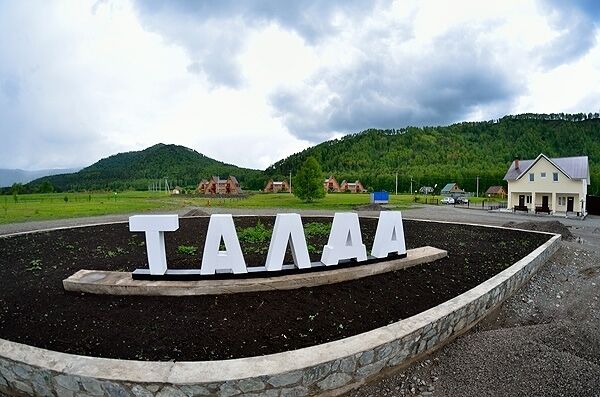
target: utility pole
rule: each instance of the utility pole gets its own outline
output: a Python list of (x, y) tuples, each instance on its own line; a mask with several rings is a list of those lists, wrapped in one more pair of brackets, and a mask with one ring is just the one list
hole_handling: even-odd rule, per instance
[(289, 178), (289, 192), (292, 193), (292, 172), (290, 169)]
[(395, 194), (398, 195), (398, 172), (396, 172), (395, 179)]
[(479, 176), (477, 176), (477, 197), (479, 197)]
[(410, 188), (410, 194), (413, 194), (413, 179), (411, 175)]

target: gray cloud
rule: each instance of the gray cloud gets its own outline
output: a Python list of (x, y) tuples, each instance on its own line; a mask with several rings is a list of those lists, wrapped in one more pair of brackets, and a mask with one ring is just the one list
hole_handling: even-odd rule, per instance
[(138, 0), (136, 5), (142, 17), (154, 17), (162, 15), (172, 15), (185, 16), (199, 23), (211, 19), (219, 19), (240, 18), (250, 25), (265, 23), (274, 21), (286, 28), (296, 31), (305, 39), (310, 42), (314, 42), (324, 35), (328, 35), (335, 31), (332, 19), (336, 12), (341, 12), (350, 16), (369, 14), (377, 2), (366, 2), (358, 0), (302, 0), (292, 1), (270, 0), (249, 0), (245, 1), (231, 0), (212, 1), (208, 0), (187, 1), (183, 0)]
[(596, 33), (600, 20), (600, 3), (596, 0), (577, 0), (568, 2), (556, 0), (544, 0), (541, 4), (543, 9), (548, 13), (551, 25), (561, 33), (549, 43), (537, 49), (543, 66), (548, 69), (572, 62), (587, 54), (589, 50), (596, 45)]
[(322, 38), (335, 33), (336, 29), (332, 20), (337, 13), (342, 13), (348, 17), (360, 18), (369, 14), (376, 2), (362, 2), (358, 0), (309, 0), (287, 1), (273, 0), (263, 1), (259, 0), (239, 1), (233, 0), (211, 1), (207, 0), (195, 1), (140, 0), (135, 3), (139, 15), (146, 28), (162, 35), (168, 39), (186, 48), (193, 62), (188, 68), (189, 72), (197, 74), (204, 73), (212, 84), (239, 87), (244, 81), (236, 56), (244, 45), (246, 29), (276, 22), (285, 29), (295, 31), (310, 44), (314, 44)]
[[(298, 137), (314, 141), (326, 139), (334, 132), (350, 132), (372, 127), (390, 128), (408, 125), (435, 125), (461, 120), (476, 109), (501, 105), (507, 106), (520, 91), (521, 77), (518, 73), (509, 71), (507, 65), (498, 64), (491, 48), (480, 47), (475, 44), (478, 33), (476, 29), (462, 29), (449, 32), (436, 40), (429, 49), (423, 49), (420, 53), (394, 57), (400, 51), (367, 43), (359, 44), (366, 53), (362, 61), (344, 70), (321, 70), (301, 89), (282, 89), (271, 95), (271, 103), (289, 130)], [(315, 101), (313, 87), (327, 87), (324, 91), (330, 93), (327, 100), (322, 103)]]

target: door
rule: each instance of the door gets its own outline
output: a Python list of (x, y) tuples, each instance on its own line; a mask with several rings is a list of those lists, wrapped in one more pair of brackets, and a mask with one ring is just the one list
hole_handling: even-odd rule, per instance
[(544, 208), (548, 208), (548, 204), (549, 198), (548, 196), (542, 196), (542, 207)]
[(573, 212), (574, 206), (574, 198), (572, 197), (567, 197), (567, 212)]
[(519, 207), (524, 207), (525, 205), (525, 196), (523, 195), (519, 195)]

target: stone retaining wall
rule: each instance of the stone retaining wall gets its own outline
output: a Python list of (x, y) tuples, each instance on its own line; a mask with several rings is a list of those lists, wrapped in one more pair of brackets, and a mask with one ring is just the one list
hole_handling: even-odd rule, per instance
[(359, 335), (320, 345), (271, 355), (238, 359), (206, 362), (148, 362), (106, 359), (73, 355), (45, 350), (0, 339), (0, 392), (17, 396), (23, 395), (73, 397), (102, 396), (141, 397), (252, 396), (280, 397), (318, 395), (326, 396), (337, 395), (432, 351), (467, 330), (526, 282), (531, 276), (560, 246), (560, 235), (554, 235), (550, 240), (510, 267), (476, 287), (435, 307), (404, 320)]

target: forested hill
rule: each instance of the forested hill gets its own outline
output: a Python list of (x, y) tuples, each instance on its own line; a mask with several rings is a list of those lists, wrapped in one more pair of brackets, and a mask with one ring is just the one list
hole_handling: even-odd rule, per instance
[(267, 168), (266, 173), (273, 176), (288, 175), (290, 171), (295, 174), (306, 157), (315, 156), (325, 173), (334, 175), (339, 181), (360, 179), (366, 187), (395, 191), (395, 173), (399, 175), (399, 191), (409, 191), (411, 176), (414, 190), (423, 185), (432, 186), (437, 184), (439, 189), (446, 183), (455, 182), (468, 191), (476, 191), (476, 177), (480, 177), (480, 192), (493, 185), (507, 185), (502, 179), (510, 164), (515, 158), (532, 159), (543, 153), (552, 157), (589, 155), (591, 178), (590, 193), (600, 193), (600, 120), (597, 115), (566, 115), (562, 114), (550, 115), (526, 114), (484, 122), (467, 122), (441, 127), (411, 127), (399, 129), (381, 130), (372, 129), (325, 142), (288, 157)]
[(158, 144), (143, 150), (116, 154), (101, 160), (94, 164), (81, 170), (76, 173), (50, 176), (34, 180), (29, 185), (30, 189), (37, 190), (45, 182), (50, 182), (54, 189), (62, 191), (70, 190), (139, 189), (147, 189), (149, 185), (160, 180), (164, 187), (164, 179), (168, 178), (169, 186), (195, 187), (202, 178), (208, 179), (213, 175), (224, 177), (235, 175), (242, 186), (249, 189), (258, 189), (264, 187), (264, 179), (262, 171), (243, 168), (220, 162), (186, 147), (175, 145)]

